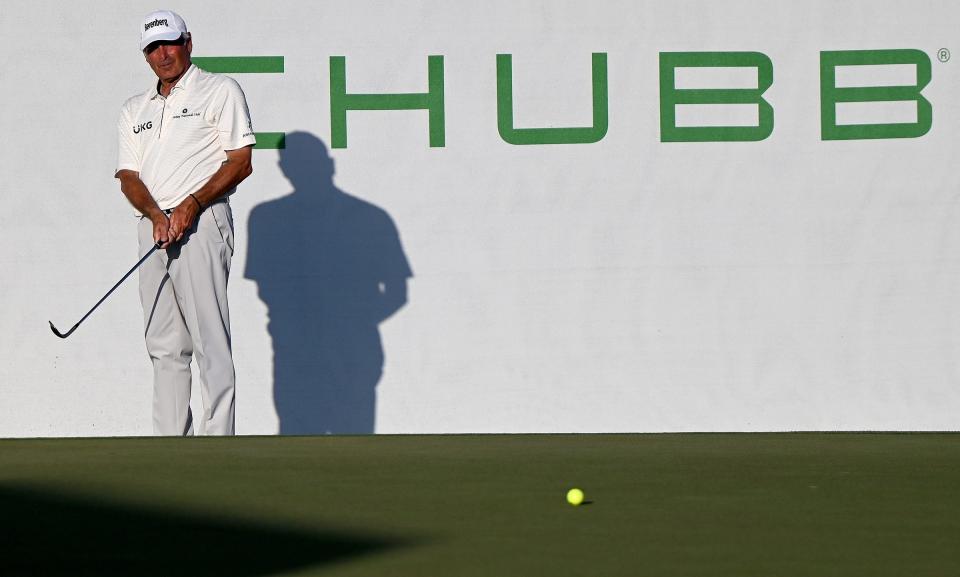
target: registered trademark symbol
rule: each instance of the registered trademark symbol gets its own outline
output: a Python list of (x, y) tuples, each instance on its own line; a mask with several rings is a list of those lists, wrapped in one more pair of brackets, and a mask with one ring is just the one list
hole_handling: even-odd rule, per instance
[(938, 59), (942, 62), (946, 62), (950, 60), (951, 54), (949, 50), (945, 48), (941, 48), (938, 52)]

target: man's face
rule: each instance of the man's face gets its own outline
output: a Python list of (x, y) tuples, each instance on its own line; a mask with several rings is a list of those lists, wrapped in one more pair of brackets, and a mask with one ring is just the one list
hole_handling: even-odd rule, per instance
[(183, 75), (190, 66), (190, 55), (192, 51), (192, 39), (180, 37), (181, 39), (170, 41), (160, 41), (152, 43), (144, 49), (145, 58), (154, 72), (161, 81), (174, 81)]

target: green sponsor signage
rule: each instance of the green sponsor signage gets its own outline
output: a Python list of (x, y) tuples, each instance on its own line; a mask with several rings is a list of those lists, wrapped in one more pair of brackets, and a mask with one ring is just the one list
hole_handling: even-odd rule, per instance
[[(768, 56), (760, 52), (661, 52), (659, 56), (659, 109), (661, 142), (740, 142), (761, 141), (770, 137), (774, 129), (774, 107), (763, 95), (774, 83), (774, 64)], [(923, 51), (909, 49), (889, 50), (825, 51), (820, 53), (821, 140), (915, 138), (925, 135), (932, 127), (932, 104), (920, 93), (931, 81), (931, 61)], [(347, 64), (345, 56), (331, 56), (329, 60), (331, 148), (346, 148), (348, 141), (347, 112), (352, 111), (379, 110), (427, 110), (429, 147), (444, 147), (446, 131), (444, 61), (443, 55), (427, 56), (426, 92), (364, 94), (347, 92)], [(592, 125), (567, 127), (517, 127), (514, 115), (512, 54), (497, 54), (496, 62), (497, 129), (502, 140), (512, 145), (589, 144), (599, 142), (606, 136), (609, 124), (608, 54), (599, 52), (591, 55)], [(749, 105), (757, 107), (758, 124), (747, 126), (677, 126), (677, 107), (684, 105)], [(915, 102), (917, 113), (915, 122), (856, 124), (838, 124), (837, 105), (843, 103), (894, 102)], [(893, 86), (837, 87), (837, 69), (844, 66), (866, 66), (870, 65), (910, 65), (916, 68), (916, 84)], [(755, 68), (757, 76), (756, 88), (677, 88), (676, 77), (678, 68)], [(194, 62), (203, 69), (223, 73), (284, 73), (283, 56), (242, 57), (194, 57)], [(284, 148), (284, 132), (257, 132), (258, 148)]]

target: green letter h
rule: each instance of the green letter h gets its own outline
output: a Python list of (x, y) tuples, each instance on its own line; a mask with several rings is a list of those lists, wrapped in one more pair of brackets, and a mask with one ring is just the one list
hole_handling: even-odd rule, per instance
[(428, 93), (372, 94), (347, 94), (346, 86), (345, 56), (330, 56), (330, 63), (331, 148), (347, 148), (347, 110), (412, 110), (425, 109), (429, 111), (429, 147), (443, 147), (445, 143), (444, 92), (443, 56), (428, 56)]

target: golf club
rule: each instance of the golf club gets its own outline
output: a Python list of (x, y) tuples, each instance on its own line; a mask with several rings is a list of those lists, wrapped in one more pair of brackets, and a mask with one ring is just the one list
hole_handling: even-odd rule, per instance
[(54, 325), (52, 321), (48, 321), (51, 329), (57, 337), (64, 339), (71, 335), (86, 318), (90, 316), (103, 301), (107, 299), (110, 295), (117, 288), (149, 257), (161, 246), (162, 242), (157, 242), (116, 284), (71, 328), (65, 333), (61, 333)]

